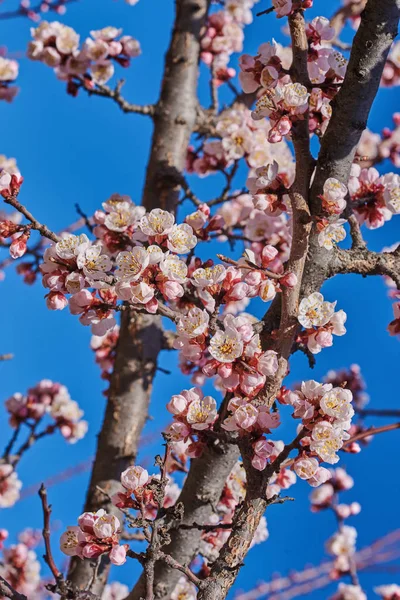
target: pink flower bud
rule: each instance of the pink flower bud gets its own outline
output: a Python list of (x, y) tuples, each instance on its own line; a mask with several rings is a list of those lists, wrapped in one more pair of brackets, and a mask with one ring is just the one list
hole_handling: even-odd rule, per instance
[(218, 369), (218, 374), (222, 379), (227, 378), (231, 376), (232, 372), (232, 364), (230, 363), (224, 363), (226, 364), (221, 364), (219, 368)]
[(121, 546), (119, 545), (115, 545), (110, 552), (109, 555), (110, 560), (112, 564), (119, 566), (125, 563), (126, 561), (126, 545)]
[(257, 455), (255, 455), (252, 459), (251, 463), (253, 467), (254, 468), (260, 471), (262, 471), (266, 468), (267, 462), (267, 460)]
[(239, 282), (233, 286), (228, 295), (229, 299), (237, 301), (241, 300), (246, 297), (248, 290), (248, 285), (244, 282)]
[(188, 403), (185, 397), (181, 395), (174, 395), (168, 403), (167, 406), (167, 410), (171, 413), (175, 415), (181, 414), (182, 413), (186, 410)]
[(245, 279), (246, 283), (250, 286), (257, 286), (260, 284), (262, 275), (261, 275), (260, 271), (251, 271), (246, 275)]
[(283, 285), (289, 288), (293, 288), (297, 285), (298, 279), (295, 273), (288, 273), (285, 275), (279, 280), (281, 285)]
[(357, 502), (352, 502), (350, 505), (351, 516), (352, 514), (353, 516), (358, 515), (361, 511), (361, 505)]
[(245, 429), (249, 429), (257, 422), (258, 412), (257, 408), (250, 404), (246, 404), (241, 406), (235, 411), (234, 416), (235, 421), (240, 428)]
[(166, 432), (171, 438), (174, 441), (179, 441), (184, 439), (188, 437), (190, 433), (190, 429), (185, 423), (179, 422), (174, 422), (166, 428)]
[(268, 263), (275, 259), (278, 254), (278, 250), (274, 247), (270, 245), (266, 245), (262, 250), (261, 257), (262, 255), (262, 262), (263, 266), (267, 266)]
[(167, 299), (171, 300), (175, 300), (178, 298), (182, 297), (184, 293), (184, 290), (182, 286), (177, 282), (172, 281), (168, 281), (164, 283), (163, 288), (163, 293), (166, 297)]
[(274, 450), (274, 445), (270, 442), (263, 438), (261, 438), (253, 444), (253, 449), (256, 455), (266, 458), (270, 457)]
[(101, 515), (91, 512), (86, 512), (79, 516), (78, 521), (79, 526), (83, 532), (89, 533), (93, 533), (93, 526), (95, 522)]
[(113, 515), (105, 513), (97, 519), (93, 525), (93, 531), (95, 536), (100, 539), (111, 538), (120, 528), (120, 523), (117, 517)]
[(46, 305), (48, 309), (53, 310), (63, 310), (68, 304), (68, 300), (62, 293), (58, 292), (52, 292), (47, 295), (46, 300)]
[(82, 552), (82, 556), (85, 558), (96, 558), (100, 556), (104, 551), (104, 548), (98, 544), (93, 543), (89, 543), (84, 546)]
[(121, 475), (121, 483), (125, 488), (133, 491), (140, 487), (144, 486), (147, 482), (149, 478), (148, 472), (140, 466), (132, 466), (127, 468)]
[(90, 291), (86, 289), (84, 289), (70, 297), (70, 304), (69, 306), (71, 314), (76, 315), (83, 313), (87, 307), (89, 307), (93, 300), (93, 297)]
[(9, 249), (10, 255), (13, 259), (21, 258), (25, 253), (27, 249), (27, 242), (31, 233), (29, 231), (24, 233), (14, 240), (11, 244)]
[(336, 512), (341, 519), (346, 519), (351, 515), (351, 511), (349, 506), (345, 504), (339, 504), (336, 508)]

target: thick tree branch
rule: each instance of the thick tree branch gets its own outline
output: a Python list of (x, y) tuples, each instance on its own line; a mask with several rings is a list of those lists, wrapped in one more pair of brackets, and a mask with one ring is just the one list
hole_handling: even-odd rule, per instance
[(383, 275), (391, 277), (396, 284), (397, 288), (400, 289), (400, 253), (396, 251), (388, 253), (377, 253), (364, 248), (347, 250), (336, 249), (331, 264), (329, 276), (340, 273), (352, 273), (359, 274), (363, 276), (378, 275)]
[(4, 578), (0, 576), (0, 596), (5, 598), (9, 598), (11, 600), (28, 600), (26, 596), (18, 592), (14, 589), (11, 586)]
[[(135, 460), (140, 434), (147, 416), (153, 380), (157, 367), (157, 357), (165, 344), (160, 315), (138, 314), (131, 310), (122, 312), (121, 328), (105, 417), (98, 441), (97, 451), (84, 510), (94, 511), (101, 507), (117, 512), (104, 495), (99, 494), (98, 487), (104, 488), (110, 496), (119, 487), (120, 473)], [(210, 0), (176, 0), (176, 15), (169, 49), (166, 56), (164, 73), (159, 100), (154, 113), (154, 131), (143, 196), (143, 204), (148, 211), (158, 207), (175, 212), (181, 188), (178, 176), (182, 175), (188, 145), (197, 117), (197, 84), (201, 34), (205, 24)], [(89, 562), (72, 559), (68, 578), (81, 589), (87, 586), (92, 574)], [(101, 595), (108, 577), (109, 565), (107, 558), (100, 563), (99, 575), (93, 589), (94, 593)]]
[[(344, 85), (333, 103), (333, 113), (329, 127), (323, 139), (310, 200), (312, 214), (318, 214), (320, 209), (319, 195), (327, 177), (335, 177), (347, 184), (353, 158), (362, 132), (365, 128), (370, 109), (378, 88), (383, 67), (392, 42), (397, 32), (400, 0), (369, 0), (360, 28), (356, 35)], [(314, 231), (314, 242), (310, 249), (305, 266), (311, 223), (308, 201), (312, 161), (310, 157), (308, 127), (306, 122), (297, 124), (293, 131), (293, 139), (296, 155), (296, 176), (291, 195), (293, 214), (293, 240), (288, 269), (299, 276), (298, 286), (292, 291), (287, 290), (282, 295), (279, 338), (276, 347), (284, 362), (291, 352), (297, 327), (296, 317), (300, 291), (305, 295), (318, 289), (329, 275), (329, 261), (319, 245)], [(246, 499), (238, 514), (232, 532), (212, 570), (205, 586), (199, 593), (199, 600), (224, 600), (236, 577), (266, 506), (265, 487), (257, 474), (253, 475), (251, 467), (247, 469), (247, 492)], [(302, 12), (297, 11), (289, 18), (293, 47), (292, 77), (304, 85), (308, 85), (307, 60), (307, 43)], [(270, 394), (275, 391), (278, 381), (267, 383), (263, 400), (268, 402)], [(322, 262), (314, 275), (314, 262), (316, 258)], [(279, 304), (275, 302), (273, 309), (275, 321)], [(284, 363), (282, 363), (278, 379), (284, 374)]]
[[(224, 444), (216, 440), (209, 444), (200, 458), (194, 459), (177, 503), (183, 503), (183, 519), (177, 523), (176, 529), (172, 525), (171, 532), (171, 541), (163, 550), (181, 565), (188, 566), (198, 551), (202, 532), (201, 528), (192, 528), (193, 523), (200, 525), (207, 524), (219, 500), (226, 481), (239, 456), (238, 446), (231, 444)], [(158, 600), (168, 600), (180, 576), (180, 572), (165, 562), (159, 561), (155, 565), (154, 592)], [(143, 574), (129, 596), (128, 600), (138, 600), (145, 595), (145, 578)], [(192, 527), (188, 530), (180, 525), (188, 525)]]
[[(310, 151), (310, 141), (308, 121), (308, 112), (303, 119), (298, 121), (294, 127), (292, 135), (296, 161), (296, 174), (294, 183), (290, 192), (290, 197), (292, 209), (293, 236), (290, 257), (284, 270), (295, 274), (297, 278), (297, 284), (292, 288), (284, 287), (282, 291), (282, 307), (280, 329), (280, 346), (279, 350), (282, 356), (287, 359), (291, 351), (293, 342), (298, 326), (297, 315), (301, 284), (308, 248), (308, 241), (311, 229), (311, 221), (308, 203), (309, 187), (314, 164)], [(307, 87), (310, 83), (307, 64), (308, 44), (303, 11), (297, 10), (289, 18), (289, 23), (291, 35), (293, 52), (293, 62), (290, 70), (293, 79)]]
[[(367, 124), (368, 117), (377, 92), (385, 63), (392, 43), (397, 33), (400, 10), (400, 0), (369, 0), (365, 9), (361, 16), (361, 24), (354, 38), (352, 50), (343, 85), (332, 103), (332, 116), (326, 132), (321, 141), (321, 146), (310, 198), (311, 213), (318, 216), (321, 208), (319, 196), (322, 192), (325, 180), (332, 176), (347, 185), (351, 167), (361, 135)], [(304, 296), (318, 290), (328, 276), (334, 256), (330, 251), (320, 247), (318, 241), (318, 232), (314, 228), (310, 237), (310, 247), (302, 285), (302, 295)]]

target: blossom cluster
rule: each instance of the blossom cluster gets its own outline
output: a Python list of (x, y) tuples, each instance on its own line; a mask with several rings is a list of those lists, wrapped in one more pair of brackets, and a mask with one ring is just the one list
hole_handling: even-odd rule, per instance
[[(191, 146), (188, 151), (186, 168), (188, 172), (193, 172), (200, 176), (204, 176), (230, 166), (236, 160), (244, 158), (251, 169), (261, 168), (276, 161), (279, 167), (279, 177), (286, 187), (290, 187), (294, 174), (294, 168), (293, 157), (288, 146), (285, 141), (272, 146), (268, 141), (268, 137), (271, 127), (268, 120), (256, 121), (251, 117), (251, 111), (242, 104), (235, 103), (233, 107), (224, 110), (217, 116), (216, 131), (216, 139), (206, 139), (199, 154)], [(263, 188), (268, 187), (264, 184), (259, 186)]]
[(17, 61), (12, 59), (8, 59), (0, 55), (0, 100), (4, 100), (10, 102), (14, 99), (18, 91), (18, 87), (12, 84), (17, 79), (19, 70), (19, 66)]
[(8, 463), (0, 463), (0, 508), (7, 508), (12, 506), (19, 500), (22, 483), (19, 479), (12, 465)]
[[(146, 469), (140, 466), (130, 466), (121, 475), (121, 483), (123, 490), (114, 494), (112, 498), (113, 504), (119, 508), (133, 509), (141, 511), (143, 517), (147, 519), (154, 519), (161, 504), (163, 508), (167, 508), (175, 504), (180, 492), (180, 488), (168, 474), (165, 487), (161, 490), (159, 487), (161, 483), (159, 474), (150, 476)], [(167, 462), (166, 469), (172, 470), (172, 466)]]
[[(256, 56), (242, 55), (240, 61), (241, 72), (239, 78), (245, 92), (250, 93), (260, 90), (261, 94), (252, 113), (253, 118), (257, 120), (269, 116), (272, 125), (267, 139), (272, 143), (279, 142), (290, 133), (293, 125), (310, 109), (310, 131), (321, 134), (325, 131), (331, 115), (330, 102), (337, 90), (337, 84), (343, 80), (348, 63), (342, 55), (328, 45), (335, 35), (335, 31), (330, 25), (329, 20), (323, 17), (317, 17), (308, 25), (307, 32), (309, 46), (308, 59), (308, 68), (310, 81), (316, 87), (309, 91), (304, 85), (293, 81), (281, 57), (280, 46), (274, 41), (262, 44), (259, 48)], [(284, 2), (289, 11), (293, 10), (290, 3)], [(323, 90), (317, 86), (324, 83)], [(284, 12), (281, 16), (289, 12)]]
[(82, 559), (87, 558), (94, 559), (106, 553), (113, 564), (117, 565), (121, 565), (126, 562), (127, 544), (119, 545), (119, 534), (121, 530), (120, 520), (114, 515), (106, 513), (102, 508), (95, 513), (86, 512), (79, 516), (77, 526), (69, 526), (60, 539), (60, 548), (62, 552), (69, 556), (77, 556)]
[(338, 463), (339, 459), (337, 452), (350, 437), (348, 431), (351, 426), (351, 420), (354, 415), (354, 410), (352, 406), (352, 394), (350, 390), (340, 387), (334, 387), (328, 383), (322, 384), (311, 380), (302, 383), (300, 389), (292, 391), (284, 390), (278, 399), (281, 403), (291, 405), (294, 409), (293, 417), (302, 421), (304, 435), (301, 441), (302, 451), (294, 463), (294, 468), (298, 476), (309, 481), (311, 485), (324, 483), (330, 476), (326, 469), (320, 470), (319, 461), (314, 459), (315, 456), (322, 461), (332, 464)]
[(219, 85), (235, 76), (236, 73), (234, 68), (228, 66), (231, 54), (242, 51), (244, 38), (243, 29), (246, 25), (251, 23), (253, 19), (251, 8), (258, 0), (227, 0), (224, 4), (223, 9), (212, 13), (208, 16), (206, 31), (201, 40), (201, 58), (205, 64), (212, 67), (214, 84)]
[(333, 565), (329, 574), (333, 581), (347, 575), (352, 576), (352, 584), (340, 583), (337, 591), (329, 600), (366, 600), (366, 596), (359, 584), (355, 580), (356, 564), (356, 550), (357, 530), (352, 526), (345, 524), (347, 518), (360, 514), (361, 506), (357, 501), (347, 504), (339, 502), (339, 494), (352, 488), (354, 484), (353, 478), (342, 468), (331, 469), (331, 480), (312, 492), (310, 496), (311, 508), (313, 512), (329, 509), (334, 513), (338, 526), (336, 533), (330, 537), (326, 543), (326, 549), (329, 554), (334, 557)]
[(352, 403), (355, 410), (362, 410), (369, 403), (369, 396), (366, 392), (366, 385), (362, 375), (360, 366), (356, 364), (352, 364), (349, 368), (338, 371), (332, 370), (329, 371), (324, 378), (324, 383), (332, 384), (335, 387), (345, 387), (351, 391), (353, 398)]
[(193, 307), (186, 316), (182, 316), (177, 323), (178, 336), (173, 346), (181, 351), (182, 368), (187, 374), (195, 368), (199, 368), (202, 374), (207, 377), (218, 376), (217, 386), (224, 390), (249, 397), (255, 397), (265, 383), (267, 377), (273, 376), (276, 372), (278, 367), (277, 354), (273, 351), (262, 351), (258, 334), (254, 334), (253, 327), (254, 319), (245, 314), (235, 317), (231, 314), (226, 315), (223, 322), (223, 328), (218, 328), (208, 341), (207, 337), (209, 321), (208, 312)]
[(336, 301), (332, 303), (325, 301), (323, 296), (320, 292), (315, 292), (301, 300), (298, 311), (298, 321), (306, 330), (299, 335), (299, 340), (306, 345), (311, 353), (316, 354), (320, 352), (324, 348), (332, 346), (333, 342), (333, 335), (340, 336), (344, 335), (346, 331), (344, 324), (347, 318), (346, 313), (342, 310), (335, 312)]
[(51, 22), (43, 21), (36, 29), (32, 27), (31, 32), (33, 39), (28, 46), (28, 58), (39, 61), (54, 69), (58, 78), (67, 82), (67, 90), (69, 94), (76, 96), (80, 87), (84, 86), (89, 91), (97, 85), (102, 85), (109, 81), (114, 74), (114, 67), (115, 63), (128, 68), (131, 58), (141, 55), (139, 42), (130, 36), (121, 36), (123, 30), (110, 26), (91, 32), (91, 37), (87, 38), (80, 49), (80, 36), (75, 30), (57, 21)]
[(66, 387), (58, 383), (53, 382), (49, 380), (42, 380), (35, 386), (29, 389), (26, 394), (16, 393), (6, 400), (5, 406), (10, 416), (10, 424), (14, 429), (24, 423), (39, 423), (47, 415), (53, 419), (54, 423), (48, 426), (47, 431), (50, 432), (58, 429), (65, 439), (70, 443), (74, 443), (83, 437), (87, 431), (88, 426), (86, 421), (82, 420), (83, 412), (75, 401), (72, 400)]
[[(227, 310), (236, 312), (244, 307), (251, 298), (259, 296), (263, 301), (269, 301), (285, 286), (290, 287), (296, 284), (294, 274), (283, 273), (283, 259), (288, 250), (286, 221), (284, 217), (270, 218), (254, 208), (245, 228), (245, 234), (254, 240), (253, 251), (247, 251), (236, 267), (219, 264), (190, 257), (198, 241), (206, 236), (204, 226), (207, 215), (200, 210), (187, 216), (185, 222), (178, 225), (172, 213), (159, 209), (146, 213), (143, 207), (136, 206), (128, 197), (114, 194), (94, 216), (95, 227), (93, 232), (96, 237), (94, 243), (84, 234), (78, 235), (66, 234), (55, 244), (46, 249), (40, 269), (43, 275), (43, 284), (50, 290), (46, 297), (47, 307), (57, 311), (69, 305), (71, 313), (79, 315), (83, 325), (92, 325), (92, 333), (100, 337), (115, 326), (114, 311), (119, 309), (118, 300), (140, 309), (155, 314), (162, 300), (176, 304), (182, 314), (179, 323), (181, 337), (193, 339), (203, 335), (200, 344), (204, 350), (204, 337), (211, 314), (223, 304)], [(185, 300), (185, 293), (196, 298), (196, 305)], [(276, 272), (272, 280), (265, 271), (267, 267)], [(268, 236), (273, 245), (262, 243)], [(190, 254), (187, 260), (180, 257), (185, 254)], [(222, 232), (221, 221), (216, 231)], [(198, 326), (192, 326), (200, 318)], [(190, 331), (185, 331), (186, 323)]]
[[(147, 215), (142, 207), (136, 207), (128, 197), (115, 195), (103, 204), (104, 211), (97, 211), (95, 215), (97, 241), (91, 243), (85, 234), (79, 236), (66, 235), (56, 244), (46, 250), (42, 267), (44, 285), (51, 290), (47, 298), (47, 306), (52, 309), (61, 309), (68, 305), (66, 294), (72, 294), (69, 304), (72, 313), (82, 315), (80, 319), (83, 324), (92, 326), (92, 333), (100, 336), (116, 325), (110, 308), (114, 308), (118, 299), (144, 309), (151, 313), (157, 312), (158, 306), (157, 296), (169, 300), (175, 300), (184, 295), (183, 285), (187, 280), (188, 266), (178, 255), (189, 253), (198, 242), (189, 224), (176, 225), (173, 214), (156, 208)], [(92, 287), (100, 293), (98, 297), (87, 289)]]
[(366, 168), (362, 168), (356, 163), (352, 165), (351, 175), (348, 186), (351, 199), (352, 207), (360, 224), (364, 224), (371, 229), (375, 229), (383, 226), (385, 222), (390, 220), (394, 214), (400, 214), (400, 176), (394, 173), (387, 173), (381, 176), (375, 167)]
[[(29, 529), (19, 534), (19, 542), (3, 549), (0, 564), (0, 575), (13, 589), (22, 594), (32, 597), (40, 591), (40, 565), (33, 547), (38, 543), (38, 536)], [(8, 534), (7, 530), (0, 530), (0, 549)], [(34, 597), (41, 597), (39, 595)]]

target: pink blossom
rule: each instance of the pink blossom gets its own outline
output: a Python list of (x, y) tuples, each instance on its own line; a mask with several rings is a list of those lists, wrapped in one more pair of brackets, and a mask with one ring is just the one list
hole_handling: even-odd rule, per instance
[(131, 466), (121, 473), (121, 482), (124, 487), (129, 490), (133, 491), (140, 487), (144, 486), (147, 482), (149, 478), (148, 472), (143, 468), (139, 466)]
[(68, 304), (68, 299), (62, 293), (58, 292), (52, 292), (47, 295), (46, 300), (46, 306), (51, 310), (63, 310)]
[(125, 563), (126, 561), (127, 545), (114, 545), (111, 550), (109, 554), (109, 557), (112, 564), (119, 566)]

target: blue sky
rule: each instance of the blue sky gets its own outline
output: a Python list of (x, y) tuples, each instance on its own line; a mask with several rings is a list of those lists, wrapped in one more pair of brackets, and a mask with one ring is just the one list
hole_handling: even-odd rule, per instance
[[(28, 61), (23, 55), (29, 38), (29, 20), (0, 21), (0, 42), (10, 53), (20, 57), (20, 93), (13, 104), (0, 103), (1, 153), (15, 157), (25, 179), (21, 199), (39, 219), (56, 231), (77, 219), (73, 203), (78, 202), (87, 213), (92, 213), (113, 192), (128, 194), (136, 201), (140, 200), (151, 135), (151, 122), (145, 117), (123, 114), (109, 100), (81, 95), (75, 99), (67, 95), (63, 83), (58, 81), (49, 67)], [(67, 312), (51, 312), (46, 309), (40, 282), (28, 288), (11, 268), (1, 286), (0, 300), (2, 317), (0, 353), (13, 352), (15, 360), (0, 364), (1, 400), (18, 391), (23, 392), (44, 377), (64, 383), (84, 410), (91, 426), (87, 438), (73, 446), (67, 446), (58, 435), (42, 442), (24, 458), (18, 473), (26, 487), (90, 457), (93, 453), (105, 403), (102, 391), (105, 387), (89, 347), (90, 331)], [(328, 300), (335, 300), (348, 314), (348, 333), (319, 355), (314, 373), (310, 371), (303, 355), (293, 357), (290, 381), (321, 377), (330, 369), (357, 363), (362, 367), (373, 407), (397, 407), (398, 403), (399, 342), (387, 334), (386, 328), (392, 317), (391, 303), (387, 297), (387, 289), (381, 279), (346, 276), (327, 282), (323, 291)], [(132, 102), (144, 103), (156, 101), (173, 15), (173, 0), (141, 0), (134, 8), (119, 0), (81, 0), (69, 8), (62, 21), (73, 27), (85, 38), (91, 30), (110, 24), (139, 39), (143, 52), (128, 70), (119, 72), (128, 80), (123, 93)], [(333, 518), (326, 514), (310, 515), (308, 499), (310, 488), (301, 481), (293, 490), (296, 502), (270, 508), (267, 515), (270, 533), (269, 541), (252, 550), (234, 588), (247, 589), (261, 579), (268, 579), (273, 572), (300, 569), (307, 563), (317, 563), (324, 557), (323, 542), (335, 529)], [(395, 432), (380, 436), (358, 456), (345, 455), (342, 460), (357, 483), (342, 501), (360, 500), (364, 510), (353, 522), (359, 529), (359, 547), (399, 526), (398, 510), (399, 480), (398, 476), (399, 434)], [(87, 473), (49, 489), (55, 520), (61, 527), (74, 523), (81, 510), (88, 477)], [(176, 355), (164, 352), (159, 362), (162, 367), (174, 370), (174, 376), (157, 374), (151, 412), (154, 416), (147, 430), (157, 430), (169, 420), (164, 406), (171, 395), (190, 385), (176, 369)], [(39, 500), (34, 495), (1, 514), (0, 526), (6, 526), (13, 536), (25, 526), (39, 527), (41, 523)], [(283, 23), (271, 15), (258, 18), (246, 30), (245, 52), (254, 53), (259, 44), (274, 37), (279, 41), (288, 42), (281, 29)], [(391, 114), (399, 109), (397, 90), (381, 90), (368, 124), (374, 132), (391, 125)], [(371, 249), (378, 250), (399, 240), (400, 218), (395, 217), (384, 228), (366, 234)], [(369, 596), (373, 585), (396, 580), (391, 574), (362, 574), (362, 581)], [(219, 178), (209, 177), (195, 189), (206, 198), (214, 197)], [(113, 570), (112, 577), (130, 584), (137, 567), (130, 564)], [(0, 409), (0, 437), (7, 441), (9, 431), (4, 410)], [(315, 0), (310, 16), (322, 15), (327, 3)], [(200, 96), (208, 102), (208, 89), (203, 71)], [(14, 0), (4, 0), (4, 10), (15, 6)], [(145, 454), (153, 457), (158, 448), (152, 445)], [(312, 595), (317, 599), (327, 598), (325, 590)], [(331, 1), (330, 10), (334, 10), (339, 2)], [(283, 427), (282, 436), (291, 428)], [(268, 5), (260, 2), (260, 10)]]

